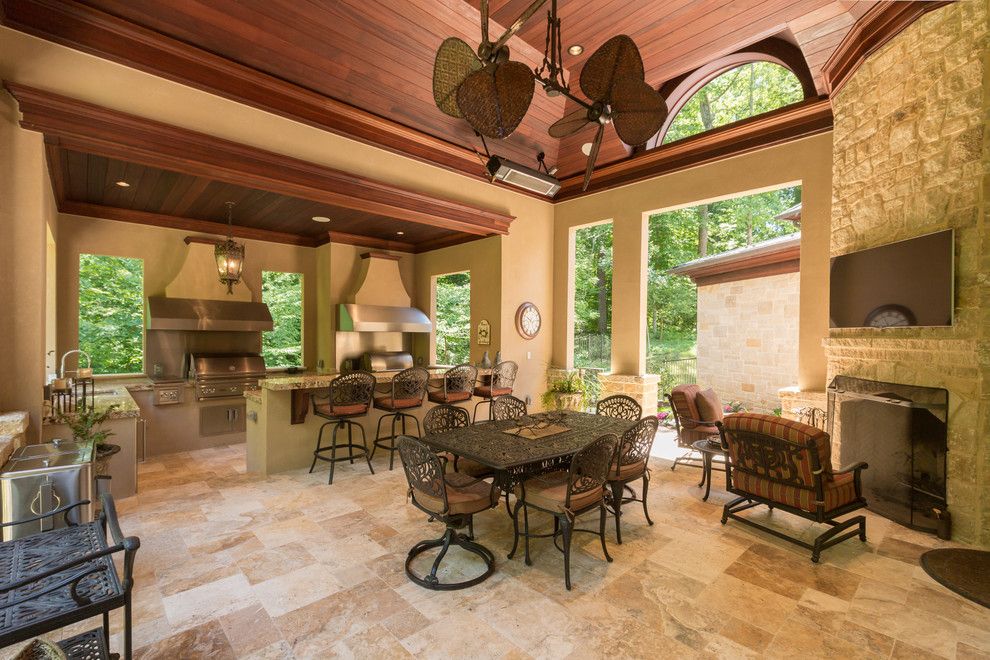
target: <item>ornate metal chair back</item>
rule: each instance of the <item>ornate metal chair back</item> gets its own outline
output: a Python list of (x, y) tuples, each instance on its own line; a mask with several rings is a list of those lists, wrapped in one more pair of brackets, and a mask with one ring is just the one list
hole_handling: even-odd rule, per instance
[(569, 508), (572, 498), (596, 489), (602, 489), (606, 481), (609, 467), (613, 461), (618, 443), (618, 437), (614, 434), (607, 434), (599, 438), (574, 455), (569, 470), (565, 507)]
[(617, 452), (616, 459), (613, 463), (617, 469), (623, 466), (642, 463), (649, 458), (652, 445), (660, 423), (656, 417), (648, 417), (640, 420), (622, 435)]
[(447, 394), (455, 392), (465, 392), (472, 393), (477, 379), (478, 369), (471, 365), (464, 364), (450, 368), (444, 375), (444, 390)]
[(509, 395), (504, 395), (495, 398), (492, 403), (492, 418), (496, 421), (515, 420), (528, 414), (527, 406), (525, 402), (515, 396)]
[(441, 461), (433, 450), (423, 442), (410, 436), (399, 436), (397, 444), (409, 487), (409, 491), (414, 503), (420, 508), (438, 514), (446, 513), (448, 509), (447, 494), (443, 467)]
[(518, 364), (513, 361), (504, 361), (497, 364), (492, 368), (491, 375), (491, 385), (492, 391), (504, 388), (512, 388), (518, 372)]
[(466, 409), (451, 405), (445, 404), (441, 404), (430, 409), (426, 414), (423, 421), (423, 426), (424, 432), (428, 435), (438, 434), (458, 428), (466, 427), (470, 425), (470, 415)]
[(812, 426), (774, 416), (751, 413), (741, 413), (727, 416), (720, 426), (723, 444), (727, 449), (728, 466), (732, 472), (744, 472), (758, 479), (804, 489), (820, 489), (823, 478), (832, 474), (830, 438), (828, 434)]
[(421, 401), (426, 396), (427, 386), (429, 379), (429, 372), (425, 369), (421, 367), (413, 367), (397, 373), (392, 380), (392, 385), (391, 390), (393, 401), (417, 399)]
[(629, 396), (619, 394), (607, 397), (599, 401), (596, 406), (596, 414), (619, 419), (625, 419), (635, 421), (640, 419), (642, 415), (642, 408), (638, 402)]

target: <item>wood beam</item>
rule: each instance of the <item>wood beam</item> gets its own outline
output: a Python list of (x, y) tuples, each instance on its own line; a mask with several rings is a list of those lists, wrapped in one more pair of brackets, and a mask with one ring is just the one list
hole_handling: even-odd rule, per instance
[(406, 242), (345, 233), (345, 232), (330, 231), (326, 234), (325, 238), (321, 240), (319, 244), (334, 243), (338, 243), (370, 248), (378, 250), (388, 250), (414, 253), (416, 249), (414, 244)]
[(229, 233), (236, 238), (311, 247), (316, 247), (319, 243), (317, 238), (281, 232), (235, 225), (229, 228), (227, 224), (107, 206), (64, 200), (59, 205), (59, 211), (63, 213), (168, 228), (225, 236)]
[(21, 127), (44, 133), (53, 143), (63, 148), (141, 164), (397, 219), (476, 235), (506, 234), (514, 216), (405, 189), (290, 157), (247, 146), (205, 134), (120, 112), (30, 87), (8, 82), (4, 85), (17, 100), (22, 114)]

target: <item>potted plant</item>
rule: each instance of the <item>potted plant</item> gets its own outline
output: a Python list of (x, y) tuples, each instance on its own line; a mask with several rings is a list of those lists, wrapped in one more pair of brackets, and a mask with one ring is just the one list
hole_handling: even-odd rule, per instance
[(558, 411), (582, 411), (585, 403), (585, 385), (578, 372), (574, 371), (565, 378), (556, 379), (549, 382), (548, 389), (540, 398), (544, 409), (554, 409)]
[(114, 404), (99, 412), (91, 408), (68, 414), (58, 411), (57, 416), (57, 422), (68, 426), (72, 433), (74, 439), (80, 442), (93, 441), (95, 450), (98, 456), (102, 453), (113, 451), (112, 446), (105, 443), (108, 438), (115, 434), (112, 431), (100, 428), (110, 417), (117, 410), (118, 406)]

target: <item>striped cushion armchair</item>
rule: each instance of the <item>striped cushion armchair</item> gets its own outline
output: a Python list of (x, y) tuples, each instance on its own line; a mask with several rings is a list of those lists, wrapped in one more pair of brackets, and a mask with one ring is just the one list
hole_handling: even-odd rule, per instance
[[(835, 518), (867, 506), (861, 494), (860, 473), (868, 465), (861, 463), (836, 471), (832, 469), (830, 436), (815, 427), (769, 415), (744, 413), (726, 416), (718, 425), (723, 445), (727, 452), (726, 471), (727, 490), (739, 497), (724, 505), (722, 523), (731, 518), (812, 550), (812, 561), (818, 562), (821, 551), (856, 535), (865, 542), (865, 518), (861, 515), (839, 522)], [(742, 511), (762, 504), (781, 509), (819, 523), (827, 524), (832, 527), (816, 538), (812, 544), (791, 537), (738, 515)]]

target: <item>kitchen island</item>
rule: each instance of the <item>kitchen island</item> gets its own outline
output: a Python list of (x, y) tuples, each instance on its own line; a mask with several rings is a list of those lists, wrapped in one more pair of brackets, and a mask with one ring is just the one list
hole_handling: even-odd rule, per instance
[[(304, 372), (299, 374), (269, 377), (260, 382), (260, 389), (243, 394), (247, 402), (247, 467), (249, 471), (267, 475), (311, 466), (319, 427), (328, 420), (311, 415), (310, 397), (312, 393), (326, 393), (330, 383), (340, 376), (339, 372), (320, 373)], [(365, 416), (352, 419), (364, 429), (367, 447), (371, 448), (379, 420), (386, 412), (373, 409)], [(421, 421), (429, 409), (435, 405), (427, 400), (422, 407), (407, 411)], [(388, 383), (399, 371), (373, 372), (380, 384)], [(441, 377), (449, 367), (429, 367), (431, 379)], [(459, 405), (473, 414), (474, 405), (480, 399), (474, 398)], [(481, 368), (478, 373), (486, 375), (489, 371)], [(356, 433), (355, 441), (360, 442), (360, 433)]]

